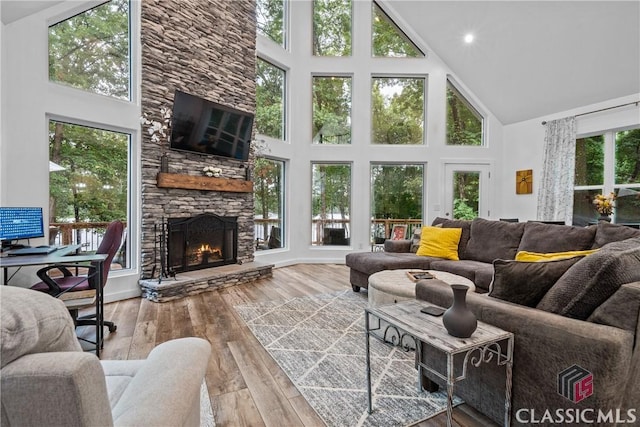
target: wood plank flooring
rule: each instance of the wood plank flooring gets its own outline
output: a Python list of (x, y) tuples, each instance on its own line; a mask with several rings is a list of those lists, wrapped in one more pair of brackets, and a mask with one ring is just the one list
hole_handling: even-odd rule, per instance
[[(324, 425), (322, 421), (271, 357), (264, 349), (236, 313), (232, 306), (248, 302), (281, 301), (297, 297), (350, 289), (348, 268), (344, 265), (326, 264), (302, 264), (275, 269), (272, 278), (209, 292), (166, 303), (155, 303), (139, 298), (105, 304), (105, 319), (114, 321), (118, 325), (117, 333), (107, 334), (101, 359), (135, 359), (146, 358), (151, 349), (162, 342), (180, 337), (197, 336), (208, 340), (213, 348), (205, 379), (209, 392), (217, 426), (264, 426), (285, 427), (302, 426), (307, 427)], [(462, 405), (454, 411), (455, 425), (460, 427), (492, 425), (471, 408)], [(446, 425), (446, 417), (442, 414), (416, 425), (421, 427)]]

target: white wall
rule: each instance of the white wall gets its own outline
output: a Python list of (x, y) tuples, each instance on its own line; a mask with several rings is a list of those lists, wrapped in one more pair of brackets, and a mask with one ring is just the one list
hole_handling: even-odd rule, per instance
[[(298, 262), (332, 262), (343, 263), (346, 253), (370, 249), (370, 162), (421, 163), (425, 165), (426, 177), (424, 223), (430, 223), (436, 216), (444, 215), (444, 175), (442, 159), (465, 159), (471, 161), (482, 159), (490, 162), (494, 170), (499, 170), (502, 147), (502, 125), (484, 106), (481, 101), (470, 95), (471, 101), (485, 114), (487, 130), (487, 147), (457, 147), (445, 145), (446, 93), (447, 74), (454, 74), (423, 41), (417, 38), (404, 23), (392, 15), (394, 19), (427, 54), (427, 58), (371, 58), (371, 3), (363, 1), (354, 1), (352, 57), (335, 58), (315, 57), (311, 54), (312, 38), (312, 3), (308, 1), (291, 1), (290, 20), (292, 29), (288, 51), (259, 35), (257, 45), (258, 55), (287, 70), (288, 114), (287, 142), (269, 141), (270, 156), (287, 160), (286, 181), (289, 202), (286, 210), (287, 248), (256, 252), (256, 260), (283, 265)], [(428, 78), (427, 96), (426, 145), (416, 146), (387, 146), (370, 144), (371, 114), (371, 76), (418, 76)], [(312, 161), (346, 161), (352, 163), (351, 246), (311, 246), (311, 165)], [(312, 75), (347, 75), (352, 77), (352, 145), (311, 145)], [(490, 199), (495, 199), (494, 186), (490, 185)], [(468, 92), (462, 83), (461, 90)]]
[[(541, 175), (543, 160), (545, 129), (541, 122), (591, 112), (606, 108), (640, 100), (640, 93), (632, 96), (614, 99), (604, 102), (553, 114), (526, 121), (504, 126), (504, 148), (501, 161), (503, 165), (501, 177), (498, 182), (501, 182), (497, 206), (501, 217), (516, 217), (523, 221), (536, 219), (537, 199), (538, 186)], [(617, 108), (593, 114), (586, 114), (576, 118), (577, 136), (582, 137), (609, 130), (640, 125), (640, 107), (632, 106)], [(523, 169), (533, 169), (533, 193), (525, 195), (515, 195), (515, 171)]]
[[(137, 153), (140, 110), (139, 102), (128, 102), (90, 93), (48, 82), (48, 25), (74, 15), (94, 2), (68, 1), (3, 26), (1, 43), (2, 53), (2, 123), (2, 144), (0, 151), (2, 166), (2, 197), (1, 202), (3, 206), (43, 206), (46, 223), (48, 219), (49, 176), (48, 129), (49, 118), (71, 121), (78, 124), (93, 125), (106, 129), (132, 133), (133, 153)], [(112, 274), (104, 297), (108, 301), (136, 296), (140, 293), (137, 283), (139, 274), (137, 269)], [(11, 285), (29, 286), (36, 282), (33, 270), (24, 269), (12, 279)], [(138, 179), (133, 179), (134, 200), (137, 200)], [(31, 239), (31, 245), (45, 244), (47, 239)], [(139, 38), (134, 36), (134, 53), (138, 51), (137, 45)], [(137, 170), (138, 157), (134, 155), (133, 170)]]

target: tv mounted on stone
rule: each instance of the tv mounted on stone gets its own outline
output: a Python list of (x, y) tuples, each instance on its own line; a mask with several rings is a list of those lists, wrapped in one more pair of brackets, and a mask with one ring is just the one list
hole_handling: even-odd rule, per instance
[(172, 149), (233, 159), (246, 162), (248, 160), (254, 115), (234, 108), (210, 101), (200, 97), (176, 90), (174, 100), (171, 133), (171, 145)]

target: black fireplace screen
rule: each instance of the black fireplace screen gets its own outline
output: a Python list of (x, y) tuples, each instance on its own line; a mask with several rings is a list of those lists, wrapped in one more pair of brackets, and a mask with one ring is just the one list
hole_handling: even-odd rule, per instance
[(207, 213), (188, 218), (169, 218), (168, 225), (167, 257), (169, 270), (175, 272), (189, 271), (236, 263), (237, 257), (237, 217), (224, 217), (213, 214)]

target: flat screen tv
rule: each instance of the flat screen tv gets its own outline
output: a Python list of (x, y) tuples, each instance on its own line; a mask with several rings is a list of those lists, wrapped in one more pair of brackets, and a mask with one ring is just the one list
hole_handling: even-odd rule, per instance
[(248, 161), (254, 115), (249, 113), (226, 106), (180, 91), (176, 90), (174, 99), (170, 145), (172, 149), (236, 159), (242, 161)]
[(0, 240), (5, 241), (44, 237), (43, 215), (43, 211), (41, 207), (0, 207)]

